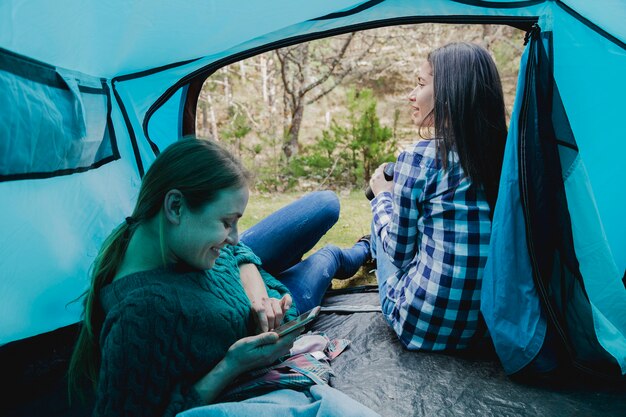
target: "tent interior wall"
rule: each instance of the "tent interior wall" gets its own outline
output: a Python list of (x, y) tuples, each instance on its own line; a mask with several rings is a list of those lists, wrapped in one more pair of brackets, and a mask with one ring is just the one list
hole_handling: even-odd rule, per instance
[[(576, 251), (587, 290), (596, 303), (596, 320), (608, 317), (616, 326), (616, 334), (626, 332), (626, 315), (605, 305), (625, 302), (622, 280), (626, 275), (626, 224), (623, 220), (625, 167), (618, 158), (626, 154), (626, 136), (620, 123), (626, 84), (623, 75), (626, 64), (626, 7), (618, 0), (587, 1), (581, 0), (482, 1), (478, 0), (402, 0), (246, 1), (245, 7), (218, 0), (193, 0), (172, 4), (145, 0), (104, 2), (69, 0), (61, 6), (41, 1), (8, 0), (0, 3), (0, 193), (3, 197), (0, 220), (0, 350), (2, 367), (13, 376), (16, 402), (26, 401), (27, 386), (37, 379), (41, 382), (29, 395), (48, 389), (62, 377), (83, 305), (77, 300), (88, 285), (89, 268), (104, 238), (132, 209), (143, 174), (162, 148), (195, 130), (195, 107), (202, 82), (221, 66), (277, 48), (342, 33), (392, 25), (425, 23), (490, 23), (507, 24), (529, 30), (536, 22), (542, 31), (552, 32), (553, 73), (576, 143), (579, 157), (565, 181)], [(55, 363), (44, 376), (37, 369), (43, 360)]]

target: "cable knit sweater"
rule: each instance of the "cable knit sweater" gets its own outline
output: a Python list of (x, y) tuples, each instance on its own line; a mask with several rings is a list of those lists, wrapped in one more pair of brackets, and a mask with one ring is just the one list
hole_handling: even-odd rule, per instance
[[(247, 247), (240, 242), (237, 246), (225, 246), (211, 271), (201, 271), (175, 266), (131, 274), (102, 288), (101, 299), (106, 316), (100, 335), (102, 358), (97, 390), (94, 416), (173, 416), (182, 411), (205, 404), (192, 386), (222, 359), (231, 345), (237, 340), (250, 334), (250, 303), (241, 284), (238, 265), (245, 263), (260, 265), (260, 259)], [(261, 270), (269, 295), (279, 298), (289, 291), (282, 284), (266, 272)], [(297, 309), (293, 306), (287, 313), (285, 320), (295, 319)]]

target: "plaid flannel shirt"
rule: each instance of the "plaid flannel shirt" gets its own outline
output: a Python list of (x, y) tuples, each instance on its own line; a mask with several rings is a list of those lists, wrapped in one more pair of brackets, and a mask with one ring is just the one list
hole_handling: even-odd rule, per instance
[(444, 169), (438, 156), (436, 140), (424, 140), (414, 144), (400, 155), (395, 166), (393, 193), (381, 192), (372, 201), (374, 231), (384, 251), (399, 270), (394, 276), (378, 278), (386, 282), (383, 302), (391, 303), (390, 312), (386, 317), (401, 341), (408, 349), (439, 350), (466, 348), (476, 332), (479, 319), (481, 281), (488, 251), (491, 226), (488, 204), (482, 187), (477, 187), (465, 176), (456, 153), (449, 153), (447, 169)]

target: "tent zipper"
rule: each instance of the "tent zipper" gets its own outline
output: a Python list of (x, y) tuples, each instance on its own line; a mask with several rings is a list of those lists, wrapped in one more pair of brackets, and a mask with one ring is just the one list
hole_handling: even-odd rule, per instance
[(572, 366), (588, 374), (605, 378), (609, 376), (604, 373), (590, 368), (575, 359), (576, 357), (563, 328), (559, 322), (555, 311), (550, 301), (550, 297), (540, 275), (533, 242), (532, 228), (529, 220), (532, 216), (529, 209), (528, 173), (526, 163), (526, 147), (528, 104), (532, 98), (529, 93), (530, 81), (534, 82), (537, 62), (537, 43), (542, 41), (539, 36), (541, 30), (538, 25), (534, 25), (531, 31), (526, 35), (531, 42), (525, 80), (525, 94), (520, 112), (520, 130), (518, 148), (518, 156), (520, 180), (520, 191), (525, 220), (527, 239), (528, 252), (533, 272), (533, 278), (543, 306), (549, 315), (549, 321), (553, 324), (569, 355)]

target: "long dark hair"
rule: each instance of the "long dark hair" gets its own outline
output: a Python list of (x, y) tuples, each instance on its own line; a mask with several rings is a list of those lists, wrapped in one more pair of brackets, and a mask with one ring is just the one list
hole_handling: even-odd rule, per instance
[(445, 164), (450, 150), (455, 150), (458, 154), (462, 168), (474, 183), (482, 185), (492, 214), (497, 197), (507, 131), (504, 101), (501, 82), (495, 63), (486, 49), (476, 44), (468, 43), (452, 43), (434, 50), (429, 54), (428, 59), (433, 71), (434, 83), (434, 120), (435, 134), (439, 141), (439, 152)]
[(85, 388), (90, 385), (95, 388), (101, 360), (99, 342), (99, 335), (105, 316), (100, 300), (100, 290), (112, 281), (123, 259), (131, 237), (138, 224), (153, 218), (159, 214), (167, 192), (175, 188), (183, 194), (186, 204), (191, 210), (199, 208), (217, 198), (218, 193), (225, 189), (246, 186), (249, 180), (249, 174), (237, 159), (214, 142), (190, 138), (186, 138), (169, 146), (160, 154), (149, 168), (142, 181), (137, 201), (130, 221), (123, 221), (105, 240), (94, 262), (91, 273), (91, 285), (84, 295), (84, 305), (83, 320), (79, 336), (70, 363), (68, 376), (70, 396), (75, 393), (82, 399)]

